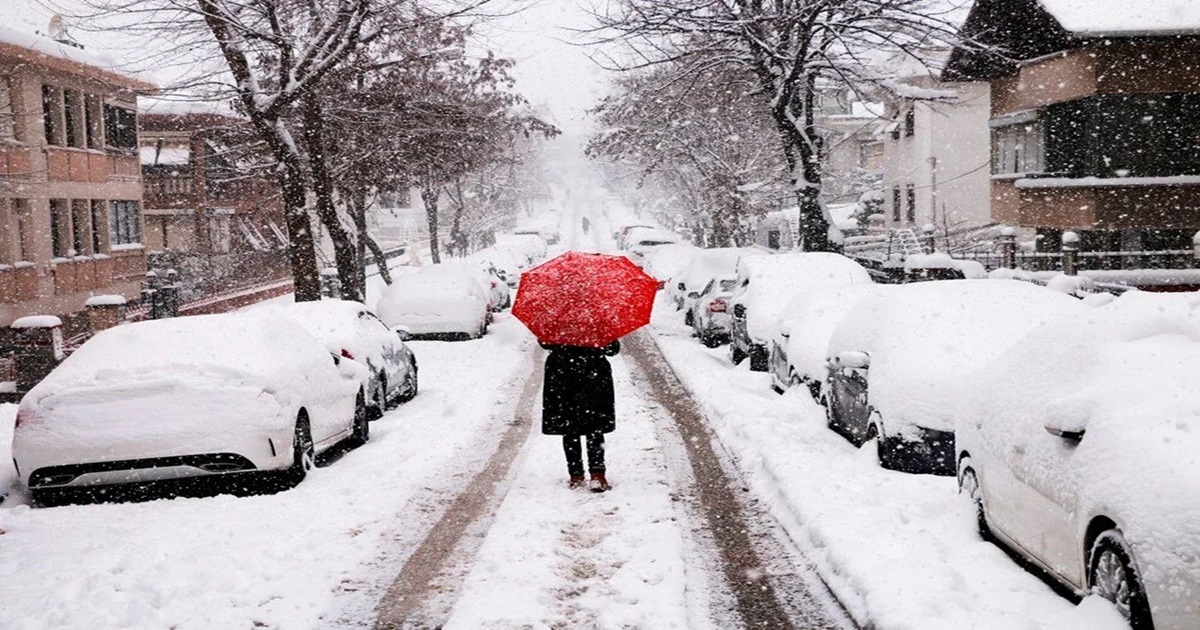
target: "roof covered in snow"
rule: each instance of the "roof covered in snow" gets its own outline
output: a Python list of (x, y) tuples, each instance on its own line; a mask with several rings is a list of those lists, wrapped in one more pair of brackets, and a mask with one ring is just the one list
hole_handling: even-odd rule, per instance
[(1038, 0), (1044, 9), (1066, 30), (1080, 35), (1127, 36), (1175, 34), (1200, 32), (1200, 3), (1195, 0), (1140, 0), (1134, 3), (1127, 0)]
[(0, 53), (27, 61), (85, 75), (96, 80), (130, 89), (151, 90), (154, 86), (132, 77), (116, 68), (115, 62), (110, 58), (76, 46), (61, 42), (39, 34), (28, 32), (7, 26), (0, 25)]

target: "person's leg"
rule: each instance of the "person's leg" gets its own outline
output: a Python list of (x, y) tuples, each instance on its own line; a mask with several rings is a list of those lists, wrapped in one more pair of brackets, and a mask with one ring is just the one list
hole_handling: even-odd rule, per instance
[(589, 472), (602, 474), (606, 471), (605, 460), (605, 439), (603, 433), (597, 432), (586, 435), (587, 445), (588, 468)]
[(584, 468), (580, 440), (580, 436), (576, 435), (563, 435), (563, 447), (567, 462), (568, 472), (572, 480), (582, 479), (584, 474)]
[(589, 488), (594, 492), (604, 492), (612, 488), (605, 476), (605, 443), (603, 433), (598, 432), (587, 435), (587, 446), (590, 477)]

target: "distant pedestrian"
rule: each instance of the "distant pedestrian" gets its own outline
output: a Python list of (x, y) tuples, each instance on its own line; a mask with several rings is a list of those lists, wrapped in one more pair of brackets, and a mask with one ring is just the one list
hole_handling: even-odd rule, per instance
[(582, 217), (581, 221), (582, 233), (587, 234), (590, 228), (590, 220), (586, 217)]
[(619, 340), (602, 348), (541, 344), (550, 352), (545, 364), (542, 431), (545, 435), (562, 435), (569, 476), (568, 486), (573, 489), (585, 485), (583, 455), (581, 451), (581, 438), (586, 439), (587, 467), (591, 479), (586, 482), (592, 492), (604, 492), (612, 488), (606, 478), (604, 434), (616, 430), (613, 380), (608, 357), (616, 355), (620, 350)]

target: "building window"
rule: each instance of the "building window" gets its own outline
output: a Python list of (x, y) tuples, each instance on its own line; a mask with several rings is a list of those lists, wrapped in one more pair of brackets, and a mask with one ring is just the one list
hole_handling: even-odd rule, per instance
[(9, 77), (0, 75), (0, 140), (11, 140), (15, 139), (15, 120), (14, 109), (12, 99), (12, 92)]
[(96, 150), (103, 149), (104, 144), (103, 135), (103, 119), (101, 99), (97, 96), (89, 94), (84, 97), (84, 119), (86, 130), (86, 148)]
[(62, 115), (62, 91), (52, 86), (42, 85), (43, 115), (46, 144), (59, 146), (64, 145)]
[(101, 200), (92, 200), (90, 203), (90, 208), (92, 251), (95, 253), (103, 253), (106, 249), (104, 235), (104, 228), (107, 224), (105, 213), (105, 201)]
[(901, 219), (901, 189), (896, 185), (892, 190), (892, 214), (893, 222), (898, 223)]
[(64, 131), (64, 139), (67, 146), (82, 148), (86, 147), (86, 126), (84, 120), (84, 104), (82, 94), (74, 90), (63, 90), (63, 105), (65, 126)]
[(767, 249), (779, 250), (781, 243), (781, 232), (778, 230), (769, 230), (767, 233)]
[(138, 146), (136, 127), (136, 115), (134, 110), (108, 104), (103, 105), (104, 119), (105, 140), (108, 147), (125, 150), (136, 150)]
[(916, 222), (916, 193), (914, 184), (910, 183), (906, 187), (906, 214), (907, 222), (911, 224)]
[(916, 124), (915, 117), (915, 106), (910, 105), (905, 112), (904, 129), (904, 137), (911, 137), (915, 135), (915, 128)]
[(92, 253), (91, 247), (94, 241), (91, 234), (90, 205), (87, 200), (73, 200), (71, 204), (72, 248), (76, 254), (82, 255)]
[(49, 203), (51, 226), (52, 253), (55, 258), (65, 258), (72, 254), (71, 249), (72, 240), (70, 226), (70, 202), (65, 199), (51, 199)]
[(138, 205), (137, 201), (116, 200), (110, 201), (109, 208), (110, 242), (112, 246), (121, 245), (136, 244), (140, 243), (139, 217)]
[(28, 199), (11, 199), (12, 209), (15, 216), (17, 236), (15, 242), (14, 261), (24, 261), (31, 262), (34, 256), (32, 236), (33, 224)]
[(218, 215), (210, 218), (209, 226), (210, 246), (213, 253), (228, 253), (231, 248), (231, 219), (229, 215)]
[(1043, 129), (1041, 123), (1036, 121), (997, 128), (993, 130), (992, 141), (993, 154), (992, 159), (993, 174), (1039, 174), (1044, 172), (1044, 146)]

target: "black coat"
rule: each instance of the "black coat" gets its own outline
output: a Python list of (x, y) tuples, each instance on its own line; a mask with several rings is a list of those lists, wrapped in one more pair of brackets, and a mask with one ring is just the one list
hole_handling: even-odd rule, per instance
[(620, 349), (619, 341), (602, 348), (542, 345), (550, 352), (545, 364), (542, 431), (546, 435), (581, 435), (598, 432), (607, 433), (615, 430), (614, 394), (611, 367), (606, 357), (616, 355)]

